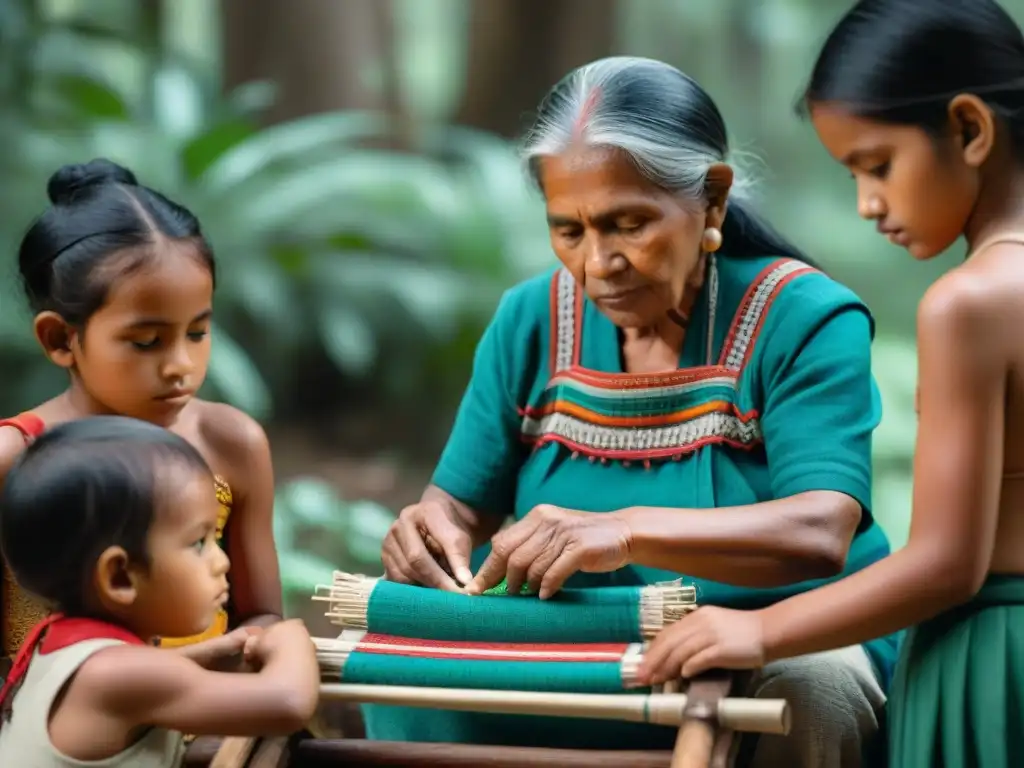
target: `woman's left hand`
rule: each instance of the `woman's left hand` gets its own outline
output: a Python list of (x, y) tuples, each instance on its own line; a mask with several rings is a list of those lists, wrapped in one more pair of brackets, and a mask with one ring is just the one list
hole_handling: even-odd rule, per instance
[(612, 513), (588, 513), (547, 505), (540, 505), (531, 510), (524, 518), (493, 537), (491, 552), (466, 590), (471, 594), (479, 594), (506, 579), (510, 594), (518, 594), (524, 582), (543, 599), (555, 594), (569, 577), (579, 571), (594, 573), (615, 571), (628, 563), (631, 549), (631, 532), (624, 520)]
[(659, 633), (646, 651), (638, 672), (641, 685), (654, 685), (681, 678), (690, 678), (710, 669), (755, 669), (764, 665), (765, 659), (762, 618), (760, 611), (743, 611), (707, 606), (699, 608)]

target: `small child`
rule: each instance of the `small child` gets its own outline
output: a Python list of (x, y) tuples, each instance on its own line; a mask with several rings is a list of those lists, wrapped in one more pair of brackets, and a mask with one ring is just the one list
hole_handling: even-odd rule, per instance
[[(186, 440), (158, 426), (121, 416), (97, 416), (66, 422), (40, 435), (23, 453), (7, 476), (0, 500), (0, 549), (20, 585), (56, 611), (35, 627), (23, 644), (0, 695), (0, 765), (15, 768), (60, 768), (90, 764), (139, 768), (172, 768), (181, 764), (184, 749), (182, 733), (242, 735), (288, 734), (302, 728), (315, 711), (319, 687), (319, 671), (312, 642), (301, 621), (283, 621), (263, 630), (250, 628), (173, 650), (153, 647), (154, 637), (191, 635), (203, 630), (227, 601), (229, 559), (215, 542), (219, 507), (209, 465)], [(251, 674), (232, 674), (210, 670), (239, 654), (259, 670)]]

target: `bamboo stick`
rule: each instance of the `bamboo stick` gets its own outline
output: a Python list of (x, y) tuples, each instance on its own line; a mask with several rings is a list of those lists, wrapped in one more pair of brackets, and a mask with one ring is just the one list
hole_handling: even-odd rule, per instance
[(716, 737), (714, 726), (701, 720), (692, 719), (684, 721), (678, 732), (671, 761), (670, 768), (707, 768), (710, 764)]
[(225, 737), (210, 763), (208, 768), (244, 768), (258, 740), (254, 737)]
[[(522, 714), (619, 720), (677, 726), (684, 724), (687, 699), (686, 694), (585, 694), (438, 688), (349, 684), (321, 684), (321, 699), (464, 711), (475, 711), (499, 714)], [(719, 702), (716, 714), (719, 725), (730, 730), (786, 735), (790, 730), (791, 718), (788, 703), (780, 699), (725, 698)]]

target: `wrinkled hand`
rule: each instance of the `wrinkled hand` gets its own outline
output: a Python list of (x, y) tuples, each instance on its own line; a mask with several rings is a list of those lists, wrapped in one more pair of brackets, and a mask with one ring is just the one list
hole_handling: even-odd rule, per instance
[(743, 611), (708, 606), (699, 608), (659, 633), (649, 647), (639, 668), (639, 680), (642, 685), (654, 685), (682, 677), (690, 678), (710, 669), (755, 669), (764, 665), (765, 659), (762, 619), (760, 611)]
[(383, 541), (382, 556), (386, 578), (391, 581), (433, 587), (455, 592), (463, 591), (461, 586), (469, 583), (472, 579), (469, 563), (472, 547), (471, 535), (454, 509), (442, 502), (428, 501), (412, 505), (402, 510)]
[(568, 578), (577, 572), (597, 573), (615, 571), (628, 563), (631, 547), (631, 531), (623, 520), (610, 513), (587, 513), (546, 505), (536, 507), (521, 520), (493, 537), (491, 552), (466, 590), (471, 594), (479, 594), (506, 579), (509, 593), (518, 594), (524, 582), (544, 600), (556, 593)]

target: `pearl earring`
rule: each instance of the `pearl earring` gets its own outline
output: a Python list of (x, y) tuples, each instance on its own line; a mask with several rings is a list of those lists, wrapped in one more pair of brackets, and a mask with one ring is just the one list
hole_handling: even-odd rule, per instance
[(716, 227), (709, 227), (704, 230), (701, 243), (703, 251), (707, 253), (714, 253), (721, 247), (723, 240), (721, 230)]

